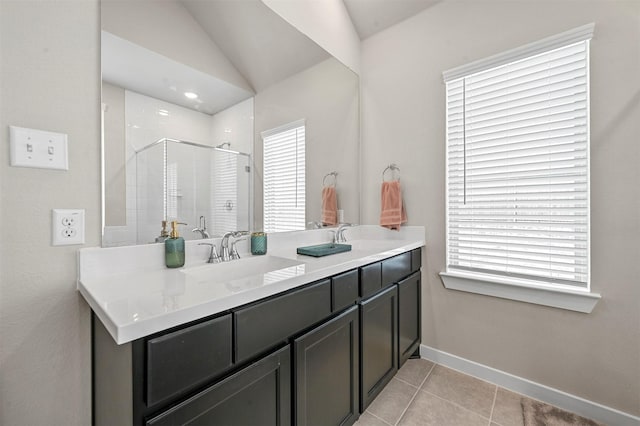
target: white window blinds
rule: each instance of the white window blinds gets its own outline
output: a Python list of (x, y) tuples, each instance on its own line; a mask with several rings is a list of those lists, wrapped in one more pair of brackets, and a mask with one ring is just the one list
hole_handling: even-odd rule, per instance
[(267, 131), (262, 133), (263, 142), (264, 190), (264, 232), (271, 232), (305, 230), (305, 125), (303, 120), (291, 124)]
[(502, 275), (548, 283), (588, 288), (589, 207), (588, 168), (589, 123), (588, 66), (590, 32), (588, 38), (522, 58), (478, 71), (478, 63), (474, 63), (474, 72), (463, 76), (448, 72), (455, 77), (446, 81), (447, 130), (447, 269)]

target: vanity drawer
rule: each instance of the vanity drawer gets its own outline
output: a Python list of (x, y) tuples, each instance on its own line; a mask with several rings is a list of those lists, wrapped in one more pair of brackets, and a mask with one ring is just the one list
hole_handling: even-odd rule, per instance
[(411, 273), (411, 261), (412, 257), (411, 252), (406, 252), (382, 261), (382, 286), (385, 287), (400, 280)]
[(232, 365), (232, 321), (231, 314), (223, 316), (148, 340), (146, 344), (146, 404), (150, 406), (178, 395), (184, 391), (221, 374)]
[(326, 279), (309, 286), (238, 310), (234, 312), (235, 330), (235, 361), (239, 363), (248, 359), (286, 340), (296, 333), (328, 317), (331, 313), (331, 279)]
[(411, 272), (419, 271), (422, 265), (422, 248), (418, 248), (411, 251)]
[(360, 297), (365, 298), (374, 294), (382, 288), (382, 282), (381, 263), (377, 262), (369, 265), (364, 266), (360, 268)]
[(332, 311), (335, 312), (354, 304), (358, 299), (358, 270), (356, 269), (331, 277), (332, 291)]

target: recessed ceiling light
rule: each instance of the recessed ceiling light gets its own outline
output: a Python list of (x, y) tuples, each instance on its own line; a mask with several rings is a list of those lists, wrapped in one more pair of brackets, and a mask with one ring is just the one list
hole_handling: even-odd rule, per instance
[(191, 99), (195, 99), (199, 97), (198, 96), (196, 93), (190, 92), (185, 92), (184, 94), (187, 98)]
[(168, 111), (164, 109), (160, 109), (158, 112), (159, 115), (163, 116), (167, 116), (169, 115), (169, 111)]

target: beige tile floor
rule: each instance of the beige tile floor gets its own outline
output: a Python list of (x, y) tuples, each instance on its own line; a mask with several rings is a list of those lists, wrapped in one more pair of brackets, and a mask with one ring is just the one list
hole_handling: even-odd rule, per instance
[(495, 385), (422, 359), (408, 361), (354, 424), (360, 426), (418, 425), (423, 426), (523, 426), (521, 403), (522, 396)]

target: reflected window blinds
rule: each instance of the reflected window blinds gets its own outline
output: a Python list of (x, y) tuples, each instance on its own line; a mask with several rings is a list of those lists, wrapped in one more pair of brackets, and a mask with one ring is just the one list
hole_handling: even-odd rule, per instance
[(263, 142), (264, 192), (264, 232), (272, 232), (305, 230), (305, 124), (302, 120), (262, 133)]
[(558, 284), (588, 289), (589, 209), (589, 41), (593, 29), (591, 25), (489, 59), (485, 65), (479, 62), (444, 73), (446, 85), (447, 177), (447, 270), (507, 276), (531, 280), (540, 284)]

